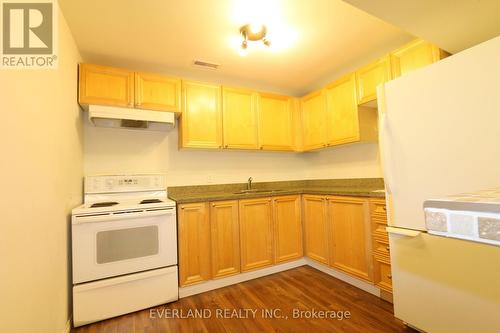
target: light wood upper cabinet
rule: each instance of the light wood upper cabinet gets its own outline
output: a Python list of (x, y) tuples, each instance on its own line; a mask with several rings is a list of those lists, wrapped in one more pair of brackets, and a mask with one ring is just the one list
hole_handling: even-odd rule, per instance
[(391, 72), (390, 57), (386, 56), (356, 71), (357, 91), (357, 100), (358, 104), (363, 104), (377, 99), (376, 90), (377, 86), (391, 80)]
[(325, 125), (326, 117), (326, 108), (325, 99), (322, 91), (318, 91), (301, 98), (302, 122), (303, 125), (302, 130), (302, 146), (304, 150), (309, 150), (321, 148), (326, 146), (326, 139), (325, 135), (326, 131)]
[(330, 230), (329, 234), (330, 240), (330, 265), (358, 277), (369, 281), (373, 281), (373, 270), (371, 256), (370, 228), (368, 204), (366, 200), (358, 198), (340, 197), (330, 197), (328, 200), (328, 219), (330, 226)]
[(419, 68), (424, 67), (437, 61), (449, 55), (448, 54), (429, 42), (419, 39), (418, 39), (389, 54), (391, 58), (392, 74), (394, 78), (404, 75)]
[(179, 205), (178, 219), (179, 231), (179, 284), (183, 286), (207, 280), (211, 278), (211, 259), (210, 252), (211, 248), (210, 235), (209, 208), (208, 203), (194, 203), (192, 204), (185, 204)]
[(273, 242), (272, 213), (271, 198), (265, 198), (261, 199), (239, 200), (240, 228), (241, 264), (241, 270), (246, 271), (262, 267), (268, 266), (273, 264)]
[(79, 103), (83, 105), (95, 104), (102, 105), (122, 107), (134, 107), (134, 72), (123, 69), (109, 67), (89, 64), (79, 64)]
[(326, 215), (326, 198), (322, 196), (308, 195), (303, 195), (303, 213), (305, 237), (305, 254), (310, 258), (324, 264), (328, 264), (329, 253), (328, 248), (328, 231)]
[(182, 81), (182, 93), (183, 97), (182, 108), (182, 113), (180, 121), (180, 146), (183, 148), (222, 148), (222, 121), (221, 98), (221, 87), (216, 85), (212, 85), (196, 82)]
[(210, 203), (211, 248), (212, 262), (212, 276), (216, 278), (236, 274), (240, 272), (240, 253), (239, 228), (238, 201), (219, 201)]
[(295, 195), (291, 196), (274, 197), (273, 199), (274, 242), (275, 254), (275, 262), (278, 263), (294, 259), (297, 259), (303, 256), (303, 245), (301, 215), (301, 201), (299, 195)]
[(334, 82), (325, 89), (327, 109), (327, 141), (328, 145), (334, 145), (354, 142), (360, 140), (359, 128), (358, 111), (356, 95), (356, 82), (354, 73)]
[(154, 74), (135, 72), (135, 106), (138, 108), (143, 109), (163, 111), (180, 112), (181, 105), (181, 80), (176, 78), (167, 77)]
[(236, 89), (223, 87), (223, 134), (224, 147), (236, 149), (259, 149), (257, 114), (257, 93), (249, 90)]
[(259, 96), (259, 126), (260, 148), (266, 150), (293, 150), (294, 146), (294, 139), (293, 141), (294, 132), (293, 101), (291, 97), (260, 93)]

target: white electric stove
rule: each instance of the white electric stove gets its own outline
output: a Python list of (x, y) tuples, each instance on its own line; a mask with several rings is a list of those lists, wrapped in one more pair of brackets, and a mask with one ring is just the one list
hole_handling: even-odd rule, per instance
[(173, 301), (178, 299), (176, 203), (167, 198), (165, 174), (150, 175), (89, 176), (85, 178), (84, 192), (84, 204), (72, 211), (73, 302), (73, 313), (74, 325), (78, 326)]

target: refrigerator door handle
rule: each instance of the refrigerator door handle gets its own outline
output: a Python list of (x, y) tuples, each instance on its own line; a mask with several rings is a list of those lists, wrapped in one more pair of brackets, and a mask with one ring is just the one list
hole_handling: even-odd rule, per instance
[(422, 232), (417, 230), (408, 229), (393, 227), (386, 227), (386, 232), (394, 234), (409, 237), (415, 237), (419, 236)]

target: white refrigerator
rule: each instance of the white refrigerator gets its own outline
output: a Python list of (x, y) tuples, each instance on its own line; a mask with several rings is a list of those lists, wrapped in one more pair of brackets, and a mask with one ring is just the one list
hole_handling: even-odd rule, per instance
[(386, 185), (395, 315), (409, 325), (422, 331), (436, 333), (483, 332), (500, 332), (500, 247), (468, 241), (431, 235), (426, 232), (423, 207), (424, 200), (500, 186), (500, 37), (495, 38), (389, 82), (379, 88), (378, 95), (379, 110), (380, 152)]

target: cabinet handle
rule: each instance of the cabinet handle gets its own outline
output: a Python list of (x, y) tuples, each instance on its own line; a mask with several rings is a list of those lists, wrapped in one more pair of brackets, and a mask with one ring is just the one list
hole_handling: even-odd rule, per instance
[(388, 245), (386, 248), (387, 251), (390, 251), (390, 249)]
[(228, 148), (228, 147), (227, 143), (224, 148)]
[(387, 275), (388, 280), (389, 279), (392, 279), (392, 275), (388, 274), (390, 275)]
[(382, 209), (385, 213), (386, 209), (386, 206), (382, 206)]
[(260, 146), (260, 150), (264, 149), (263, 148), (263, 146)]

